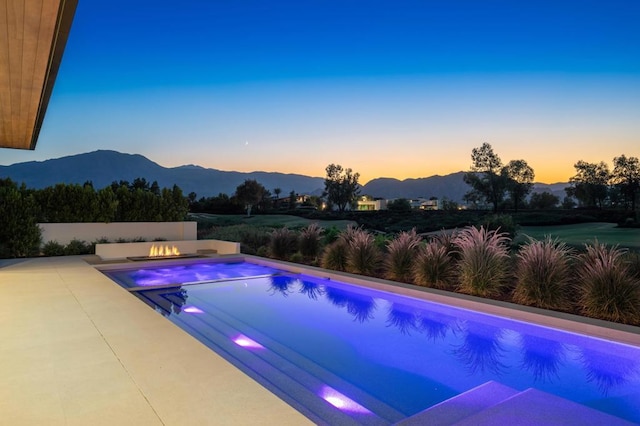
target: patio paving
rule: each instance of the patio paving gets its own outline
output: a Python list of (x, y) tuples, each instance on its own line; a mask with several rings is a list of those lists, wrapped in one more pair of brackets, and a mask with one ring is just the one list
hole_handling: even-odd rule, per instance
[(19, 261), (0, 261), (0, 288), (4, 295), (4, 305), (0, 313), (0, 372), (3, 380), (0, 389), (0, 418), (3, 424), (20, 425), (107, 425), (261, 424), (298, 425), (311, 423), (305, 417), (192, 337), (161, 316), (85, 262), (81, 256), (30, 259)]

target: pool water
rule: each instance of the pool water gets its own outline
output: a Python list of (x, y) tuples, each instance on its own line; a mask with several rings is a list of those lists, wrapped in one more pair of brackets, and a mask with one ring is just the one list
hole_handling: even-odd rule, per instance
[(164, 287), (168, 285), (198, 283), (248, 277), (264, 276), (276, 274), (283, 271), (265, 266), (244, 262), (204, 262), (200, 261), (195, 263), (151, 265), (146, 264), (137, 268), (126, 267), (122, 269), (113, 269), (103, 272), (124, 287), (130, 289), (157, 287)]
[(519, 391), (533, 388), (636, 423), (640, 423), (640, 348), (606, 341), (390, 293), (305, 275), (277, 274), (277, 270), (257, 268), (261, 276), (206, 283), (133, 291), (136, 295), (234, 364), (317, 423), (334, 423), (392, 424), (485, 383), (495, 381)]

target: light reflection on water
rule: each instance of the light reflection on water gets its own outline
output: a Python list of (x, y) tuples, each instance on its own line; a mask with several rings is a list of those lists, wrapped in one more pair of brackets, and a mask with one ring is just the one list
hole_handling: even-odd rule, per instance
[[(177, 323), (193, 321), (182, 310), (185, 305), (194, 306), (212, 316), (222, 313), (236, 320), (243, 329), (237, 330), (269, 350), (276, 351), (280, 344), (381, 401), (408, 416), (492, 379), (520, 391), (531, 387), (640, 423), (640, 378), (638, 364), (640, 349), (446, 306), (306, 276), (275, 276), (214, 286), (208, 284), (144, 292), (148, 303)], [(337, 383), (330, 383), (332, 388), (355, 399)]]

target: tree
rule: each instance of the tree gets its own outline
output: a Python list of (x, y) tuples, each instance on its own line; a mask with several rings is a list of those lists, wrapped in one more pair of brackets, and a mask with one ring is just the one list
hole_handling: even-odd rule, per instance
[(633, 212), (635, 212), (636, 200), (640, 191), (640, 160), (636, 157), (628, 157), (622, 155), (614, 158), (614, 169), (611, 175), (611, 183), (617, 187), (629, 206)]
[(570, 178), (570, 186), (565, 189), (567, 196), (576, 198), (581, 205), (589, 207), (595, 207), (602, 208), (608, 196), (608, 183), (610, 179), (610, 175), (608, 167), (604, 162), (597, 163), (590, 163), (580, 160), (574, 166), (577, 174)]
[(262, 201), (267, 191), (262, 185), (255, 180), (251, 179), (247, 179), (240, 185), (236, 189), (235, 195), (239, 203), (245, 206), (247, 212), (247, 216), (251, 216), (251, 209)]
[(481, 147), (472, 149), (472, 162), (471, 171), (465, 174), (464, 181), (472, 187), (472, 192), (475, 196), (471, 194), (465, 199), (481, 198), (493, 206), (493, 211), (497, 212), (499, 204), (503, 200), (507, 182), (506, 175), (503, 173), (501, 160), (498, 155), (494, 153), (491, 145), (487, 143), (483, 143)]
[(291, 190), (289, 194), (289, 210), (292, 210), (296, 208), (297, 204), (297, 195), (295, 191), (293, 190)]
[(326, 167), (325, 189), (324, 194), (327, 198), (329, 204), (337, 207), (340, 212), (345, 211), (347, 206), (355, 202), (359, 193), (359, 173), (355, 173), (349, 168), (345, 169), (340, 165), (331, 164)]
[(387, 209), (391, 211), (411, 211), (412, 209), (411, 205), (408, 199), (404, 198), (399, 198), (389, 202), (387, 205)]
[(525, 199), (527, 195), (531, 192), (535, 175), (533, 169), (529, 166), (525, 160), (512, 160), (504, 167), (503, 172), (507, 178), (506, 187), (507, 191), (510, 195), (515, 211), (517, 212), (518, 208)]
[(546, 210), (551, 209), (556, 207), (560, 201), (558, 197), (547, 191), (537, 193), (533, 193), (530, 198), (529, 203), (529, 207), (532, 209)]
[(278, 208), (280, 203), (279, 202), (279, 198), (282, 191), (281, 188), (277, 187), (275, 188), (274, 188), (273, 192), (275, 196), (275, 208)]

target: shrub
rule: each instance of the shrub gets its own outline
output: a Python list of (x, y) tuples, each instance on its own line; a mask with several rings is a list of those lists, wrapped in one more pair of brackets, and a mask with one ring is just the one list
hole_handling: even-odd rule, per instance
[(389, 279), (404, 282), (409, 282), (412, 275), (412, 269), (416, 253), (421, 241), (421, 237), (417, 235), (414, 227), (410, 232), (402, 232), (394, 239), (387, 242), (387, 246), (388, 252), (385, 258), (384, 266), (385, 268), (385, 276)]
[(262, 246), (256, 251), (255, 255), (262, 257), (268, 257), (268, 249), (266, 246)]
[(300, 252), (303, 257), (309, 258), (313, 258), (317, 256), (320, 250), (321, 238), (322, 229), (314, 222), (302, 229), (300, 234), (299, 241), (299, 246)]
[(65, 255), (65, 246), (61, 244), (54, 240), (52, 240), (44, 244), (42, 248), (42, 252), (44, 256), (61, 256)]
[(630, 271), (636, 278), (640, 279), (640, 252), (626, 252), (623, 256), (623, 260), (628, 266)]
[(419, 285), (441, 289), (451, 289), (456, 278), (455, 269), (455, 262), (448, 251), (446, 246), (434, 240), (421, 247), (415, 259), (412, 271), (414, 282)]
[(514, 239), (517, 233), (518, 226), (511, 215), (505, 214), (493, 214), (484, 218), (480, 226), (488, 230), (496, 231), (505, 234), (512, 240)]
[(65, 255), (76, 255), (91, 254), (91, 245), (86, 243), (87, 242), (81, 240), (73, 239), (66, 245), (64, 249)]
[(303, 263), (304, 261), (304, 257), (301, 252), (296, 252), (292, 254), (289, 259), (290, 262), (299, 263)]
[(373, 275), (377, 269), (380, 261), (380, 251), (375, 242), (375, 238), (369, 233), (361, 229), (357, 229), (349, 236), (350, 240), (347, 246), (346, 260), (347, 266), (347, 271), (353, 273), (367, 275)]
[(26, 257), (39, 253), (41, 238), (41, 230), (37, 223), (38, 207), (35, 198), (26, 188), (24, 184), (19, 188), (9, 178), (0, 180), (0, 258)]
[(510, 240), (506, 234), (483, 228), (469, 227), (460, 232), (455, 241), (460, 257), (459, 264), (459, 290), (464, 293), (485, 297), (496, 296), (500, 295), (508, 276), (508, 257), (507, 245)]
[(629, 265), (623, 261), (623, 251), (617, 247), (610, 247), (600, 244), (596, 241), (593, 245), (586, 245), (586, 252), (580, 256), (581, 263), (578, 269), (579, 286), (578, 290), (580, 295), (579, 303), (582, 313), (589, 316), (611, 321), (633, 324), (640, 324), (640, 281), (630, 273)]
[(348, 244), (344, 240), (339, 238), (338, 240), (326, 246), (323, 252), (320, 263), (323, 268), (339, 271), (346, 271), (347, 267), (347, 248)]
[(340, 231), (336, 226), (331, 226), (333, 227), (326, 228), (324, 231), (324, 245), (328, 245), (334, 242), (338, 239), (341, 232)]
[(283, 228), (274, 230), (271, 234), (269, 245), (269, 253), (275, 258), (285, 260), (296, 251), (297, 245), (297, 234), (285, 227)]
[(516, 277), (516, 287), (513, 294), (513, 300), (517, 303), (528, 305), (535, 305), (543, 308), (554, 309), (568, 309), (570, 305), (569, 298), (571, 273), (570, 262), (572, 250), (565, 244), (548, 237), (541, 241), (530, 240), (528, 244), (522, 247), (517, 255)]

